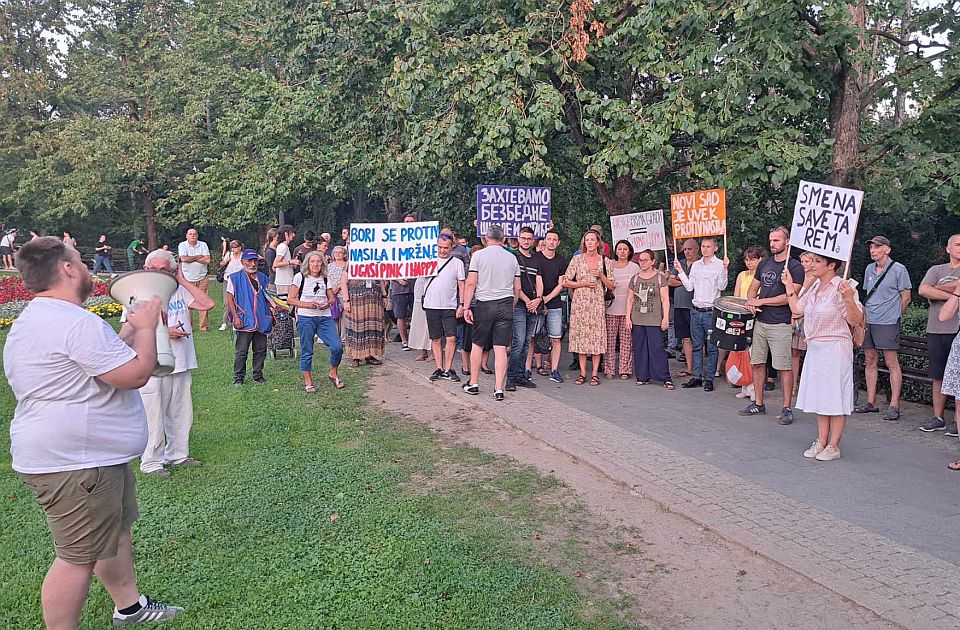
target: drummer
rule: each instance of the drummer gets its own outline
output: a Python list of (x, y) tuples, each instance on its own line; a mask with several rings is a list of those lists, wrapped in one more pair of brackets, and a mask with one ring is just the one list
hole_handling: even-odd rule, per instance
[[(772, 359), (772, 367), (779, 372), (783, 395), (783, 406), (779, 419), (780, 425), (789, 425), (793, 423), (792, 400), (794, 378), (791, 358), (793, 328), (791, 324), (791, 311), (787, 301), (786, 288), (781, 279), (785, 264), (794, 282), (793, 293), (798, 293), (804, 281), (804, 269), (798, 260), (788, 258), (789, 230), (780, 225), (769, 232), (769, 247), (771, 255), (759, 264), (749, 290), (747, 303), (756, 313), (751, 351), (751, 361), (754, 383), (765, 382), (768, 354)], [(755, 401), (741, 411), (739, 415), (746, 416), (765, 414), (764, 387), (754, 387)]]

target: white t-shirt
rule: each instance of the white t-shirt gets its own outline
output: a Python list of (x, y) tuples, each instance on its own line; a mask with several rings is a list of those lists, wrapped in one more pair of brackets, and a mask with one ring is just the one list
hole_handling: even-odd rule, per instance
[[(301, 282), (303, 280), (303, 288), (299, 294), (299, 300), (306, 302), (316, 302), (318, 303), (327, 301), (326, 288), (326, 280), (323, 276), (317, 277), (308, 275), (304, 278), (299, 272), (293, 278), (292, 286), (296, 286), (299, 290)], [(331, 313), (329, 308), (323, 309), (319, 309), (297, 308), (297, 317), (330, 317)]]
[[(180, 285), (177, 290), (170, 298), (167, 311), (167, 320), (169, 328), (176, 326), (192, 336), (183, 338), (170, 338), (171, 347), (175, 360), (174, 374), (194, 369), (198, 367), (195, 348), (192, 335), (189, 307), (194, 301), (188, 290)], [(121, 314), (121, 322), (126, 322), (126, 307)]]
[(478, 278), (475, 295), (477, 301), (491, 301), (514, 296), (514, 279), (520, 276), (519, 264), (516, 256), (501, 246), (492, 245), (479, 250), (471, 257), (469, 271), (478, 273)]
[(10, 428), (13, 469), (21, 473), (40, 474), (123, 464), (141, 455), (147, 444), (146, 415), (137, 390), (116, 389), (94, 378), (127, 363), (136, 357), (136, 352), (122, 340), (102, 318), (74, 304), (60, 299), (38, 297), (33, 299), (12, 326), (4, 348), (4, 368), (7, 379), (18, 402)]
[[(197, 282), (206, 276), (208, 267), (206, 263), (199, 262), (181, 263), (184, 277), (189, 281)], [(202, 241), (198, 241), (196, 246), (191, 246), (187, 240), (179, 244), (178, 249), (178, 253), (180, 257), (189, 256), (209, 256), (210, 252), (206, 243)]]
[(227, 277), (238, 271), (243, 270), (243, 265), (241, 259), (228, 252), (227, 257), (228, 255), (229, 262), (225, 265), (224, 276)]
[(5, 247), (12, 247), (14, 240), (14, 236), (10, 234), (5, 234), (0, 241), (0, 246)]
[(457, 296), (458, 285), (456, 281), (465, 279), (465, 272), (463, 262), (457, 258), (438, 259), (439, 265), (438, 269), (443, 268), (432, 280), (424, 279), (428, 284), (423, 299), (423, 305), (425, 309), (456, 309), (458, 305)]
[[(283, 286), (288, 286), (293, 283), (294, 267), (290, 265), (286, 265), (275, 269), (275, 283), (278, 287)], [(276, 260), (289, 262), (291, 259), (291, 253), (287, 243), (279, 243), (276, 248)]]

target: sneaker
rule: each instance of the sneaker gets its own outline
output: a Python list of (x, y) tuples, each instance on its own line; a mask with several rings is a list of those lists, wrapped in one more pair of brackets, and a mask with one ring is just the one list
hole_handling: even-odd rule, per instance
[(505, 399), (505, 395), (503, 390), (495, 390), (494, 395), (494, 399), (497, 401), (504, 401)]
[(402, 350), (405, 351), (410, 351), (411, 349), (408, 344), (407, 342), (402, 342)]
[(695, 377), (690, 379), (681, 385), (682, 388), (689, 389), (698, 388), (704, 385), (701, 379)]
[(745, 416), (761, 415), (766, 414), (765, 405), (759, 405), (755, 403), (752, 403), (746, 407), (739, 412), (738, 411), (738, 415)]
[(783, 407), (779, 419), (779, 425), (791, 425), (794, 420), (792, 409), (788, 407)]
[(888, 421), (894, 421), (898, 420), (900, 416), (900, 412), (898, 408), (893, 406), (888, 406), (887, 410), (881, 416), (883, 420)]
[(233, 386), (237, 388), (242, 387), (243, 384), (243, 380), (234, 380), (233, 382)]
[(803, 457), (808, 458), (815, 458), (824, 448), (819, 442), (815, 440), (807, 450), (803, 453)]
[(478, 384), (474, 384), (464, 383), (462, 386), (462, 390), (466, 393), (472, 395), (479, 395), (479, 388)]
[(704, 391), (709, 392), (715, 391), (714, 390), (714, 384), (713, 380), (706, 380), (703, 385), (703, 387)]
[(549, 380), (556, 383), (563, 383), (564, 381), (563, 377), (559, 370), (554, 370), (550, 372)]
[(262, 384), (266, 383), (267, 381), (264, 376), (260, 376), (258, 377), (254, 377), (253, 379), (255, 383)]
[(769, 381), (764, 384), (764, 391), (771, 391), (775, 390), (775, 383), (773, 382), (769, 382)]
[(139, 601), (141, 608), (137, 611), (128, 615), (123, 615), (115, 608), (112, 621), (113, 628), (128, 625), (163, 621), (174, 617), (185, 610), (181, 607), (168, 605), (155, 601), (144, 595), (141, 595)]
[(951, 422), (946, 425), (945, 431), (944, 435), (951, 437), (958, 437), (958, 427), (956, 422)]
[(840, 458), (840, 451), (838, 448), (827, 445), (822, 451), (815, 456), (815, 460), (822, 461), (831, 461)]
[(935, 416), (925, 424), (918, 427), (920, 431), (928, 432), (941, 431), (946, 429), (946, 425), (943, 419)]
[(532, 371), (528, 369), (528, 370), (525, 371), (525, 376), (526, 380), (530, 381), (532, 379), (533, 373)]
[(853, 411), (858, 414), (869, 413), (876, 413), (880, 411), (876, 405), (872, 404), (869, 401), (856, 406)]
[(142, 471), (144, 475), (160, 478), (171, 478), (171, 473), (167, 470), (163, 468), (149, 471)]
[(188, 457), (183, 460), (179, 462), (170, 463), (170, 468), (193, 467), (199, 467), (203, 465), (201, 461), (191, 457)]
[(227, 326), (224, 322), (224, 324), (220, 324), (222, 325), (217, 329), (220, 331), (225, 331), (227, 330)]
[(455, 370), (451, 368), (451, 369), (446, 372), (442, 373), (442, 378), (452, 382), (461, 382), (459, 376)]
[(525, 388), (536, 388), (537, 385), (527, 378), (517, 379), (515, 383), (517, 386)]
[(441, 369), (436, 369), (431, 375), (429, 378), (430, 381), (437, 381), (445, 375), (444, 371), (440, 370)]
[(508, 391), (512, 392), (516, 391), (516, 381), (511, 378), (507, 378), (505, 386), (505, 390)]

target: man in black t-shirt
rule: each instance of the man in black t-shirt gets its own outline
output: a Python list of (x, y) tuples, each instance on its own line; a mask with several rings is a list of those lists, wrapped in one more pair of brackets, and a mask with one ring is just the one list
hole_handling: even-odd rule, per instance
[(793, 331), (791, 323), (791, 311), (786, 299), (786, 289), (781, 279), (786, 264), (794, 283), (794, 292), (798, 292), (804, 281), (804, 271), (798, 260), (788, 258), (789, 231), (783, 226), (773, 229), (769, 234), (770, 257), (762, 261), (756, 269), (755, 277), (748, 290), (748, 306), (755, 310), (756, 316), (750, 355), (755, 386), (755, 401), (741, 411), (739, 415), (756, 415), (766, 413), (763, 398), (768, 354), (772, 357), (772, 367), (780, 373), (783, 396), (783, 407), (779, 421), (783, 426), (793, 423), (792, 404), (794, 377), (792, 370), (791, 345)]
[(560, 240), (559, 233), (552, 229), (544, 237), (537, 280), (539, 295), (543, 296), (543, 301), (546, 306), (545, 323), (551, 343), (550, 365), (551, 367), (550, 380), (559, 383), (564, 382), (559, 367), (561, 353), (562, 323), (562, 302), (560, 295), (563, 289), (563, 278), (569, 262), (557, 250)]
[(543, 304), (542, 293), (538, 291), (537, 279), (539, 275), (539, 267), (541, 255), (534, 251), (534, 232), (532, 228), (524, 226), (519, 233), (517, 257), (520, 269), (520, 282), (521, 292), (513, 310), (513, 334), (506, 385), (506, 391), (515, 391), (517, 386), (531, 388), (537, 387), (528, 377), (525, 366), (531, 339), (541, 324), (542, 315), (545, 310)]

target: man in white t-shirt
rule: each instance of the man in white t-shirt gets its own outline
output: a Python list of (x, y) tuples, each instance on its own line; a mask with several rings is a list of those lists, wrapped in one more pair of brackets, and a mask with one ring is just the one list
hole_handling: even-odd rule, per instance
[(158, 299), (141, 304), (129, 315), (126, 336), (121, 339), (103, 319), (81, 307), (93, 288), (91, 276), (79, 253), (54, 237), (44, 237), (25, 243), (15, 259), (26, 289), (36, 295), (12, 326), (4, 348), (4, 370), (18, 403), (10, 426), (12, 467), (32, 490), (46, 514), (57, 556), (50, 568), (41, 589), (42, 614), (47, 628), (77, 628), (93, 574), (101, 581), (115, 603), (114, 626), (171, 618), (184, 609), (155, 602), (137, 589), (130, 529), (139, 516), (134, 479), (128, 463), (142, 453), (147, 440), (146, 417), (137, 389), (147, 382), (157, 362), (155, 329), (162, 309)]
[(11, 270), (15, 268), (14, 263), (14, 245), (17, 232), (15, 229), (12, 229), (4, 235), (0, 241), (0, 255), (2, 258), (4, 269)]
[[(513, 311), (520, 289), (520, 270), (517, 258), (503, 247), (504, 235), (503, 228), (498, 224), (492, 224), (487, 232), (486, 239), (487, 245), (471, 257), (462, 303), (465, 307), (464, 317), (467, 324), (473, 325), (473, 345), (471, 353), (471, 372), (469, 382), (461, 386), (466, 393), (474, 395), (479, 393), (478, 383), (483, 349), (492, 345), (495, 359), (495, 400), (503, 401), (507, 369), (507, 347), (511, 344), (513, 333)], [(471, 301), (476, 297), (476, 305)]]
[[(191, 390), (193, 369), (197, 367), (196, 353), (192, 337), (191, 310), (205, 313), (214, 307), (213, 299), (185, 277), (170, 251), (160, 249), (149, 253), (144, 262), (144, 269), (168, 273), (176, 277), (180, 286), (168, 301), (167, 322), (175, 364), (174, 371), (165, 377), (152, 377), (139, 391), (146, 411), (148, 430), (148, 441), (141, 458), (140, 470), (147, 475), (168, 478), (171, 473), (163, 466), (168, 465), (172, 468), (201, 465), (201, 462), (189, 456), (189, 436), (193, 420), (193, 411)], [(126, 322), (120, 333), (125, 334)]]
[[(191, 283), (203, 292), (208, 295), (209, 281), (207, 273), (211, 258), (208, 245), (198, 239), (198, 231), (191, 227), (186, 233), (186, 241), (180, 243), (178, 247), (178, 254), (182, 268), (183, 276)], [(204, 332), (208, 331), (208, 315), (206, 310), (201, 310), (199, 318), (200, 331)]]
[(452, 255), (454, 241), (450, 235), (441, 233), (438, 240), (438, 274), (427, 280), (422, 301), (436, 367), (429, 380), (435, 381), (443, 378), (455, 382), (460, 382), (459, 376), (452, 366), (456, 350), (456, 341), (457, 319), (463, 315), (463, 305), (458, 302), (458, 296), (464, 294), (465, 272), (463, 262)]
[(274, 283), (279, 296), (286, 297), (297, 268), (300, 264), (300, 260), (292, 256), (290, 246), (296, 235), (294, 228), (289, 225), (284, 225), (279, 228), (278, 237), (278, 244), (276, 248), (276, 256), (273, 263), (273, 269), (275, 273)]

